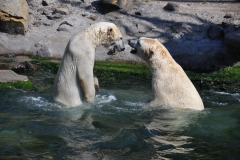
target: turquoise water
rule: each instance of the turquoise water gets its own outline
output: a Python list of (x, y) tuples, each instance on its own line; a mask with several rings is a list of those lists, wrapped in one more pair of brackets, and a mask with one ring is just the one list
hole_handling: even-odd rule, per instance
[(204, 159), (208, 160), (217, 159), (235, 160), (240, 159), (240, 95), (221, 92), (207, 91), (200, 91), (205, 107), (205, 111), (197, 111), (186, 109), (182, 110), (161, 108), (156, 110), (145, 110), (140, 107), (148, 102), (152, 98), (150, 81), (141, 81), (136, 78), (127, 79), (111, 83), (100, 78), (100, 85), (102, 84), (100, 91), (97, 95), (94, 103), (90, 104), (86, 104), (73, 108), (63, 108), (55, 103), (51, 95), (54, 74), (47, 71), (36, 71), (28, 75), (36, 88), (36, 91), (28, 91), (12, 88), (4, 88), (0, 89), (0, 159), (98, 159), (123, 160), (130, 159), (141, 159), (145, 160), (150, 159)]

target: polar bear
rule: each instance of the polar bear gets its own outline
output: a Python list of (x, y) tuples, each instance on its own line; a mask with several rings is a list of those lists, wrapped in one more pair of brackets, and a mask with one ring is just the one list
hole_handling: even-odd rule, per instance
[(129, 45), (133, 48), (131, 53), (134, 53), (145, 61), (148, 65), (151, 71), (152, 75), (152, 86), (154, 98), (146, 107), (150, 106), (151, 107), (163, 106), (167, 107), (180, 108), (188, 108), (198, 110), (203, 110), (204, 106), (201, 98), (198, 92), (179, 64), (177, 64), (168, 51), (157, 39), (154, 39), (142, 37), (138, 40), (129, 40)]
[(124, 46), (121, 32), (115, 24), (107, 22), (98, 22), (100, 23), (93, 24), (80, 32), (76, 35), (70, 39), (66, 47), (57, 75), (55, 79), (53, 90), (53, 96), (55, 101), (65, 106), (72, 107), (76, 106), (81, 105), (84, 100), (87, 102), (93, 102), (95, 97), (96, 90), (98, 87), (98, 82), (97, 78), (94, 78), (93, 70), (95, 58), (95, 50), (98, 45), (102, 45), (110, 50), (114, 53), (117, 49), (118, 52), (125, 50)]

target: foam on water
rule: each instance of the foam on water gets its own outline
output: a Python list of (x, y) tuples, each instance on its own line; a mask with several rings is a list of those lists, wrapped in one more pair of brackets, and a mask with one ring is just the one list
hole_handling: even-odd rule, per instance
[(143, 102), (135, 102), (125, 101), (125, 104), (129, 106), (135, 107), (138, 106), (143, 106), (147, 104)]
[(22, 97), (19, 101), (20, 103), (24, 103), (26, 106), (30, 107), (34, 107), (43, 108), (45, 110), (59, 109), (63, 108), (60, 105), (52, 101), (50, 101), (44, 98), (45, 97), (36, 96), (38, 97), (30, 96), (26, 96)]
[[(41, 95), (39, 94), (34, 96), (24, 95), (25, 96), (19, 95), (17, 102), (24, 105), (25, 106), (33, 108), (43, 108), (41, 109), (46, 110), (50, 111), (53, 110), (66, 109), (70, 107), (63, 107), (54, 101), (52, 96), (48, 94), (49, 95)], [(97, 96), (96, 94), (95, 101), (92, 103), (84, 103), (81, 105), (80, 106), (72, 107), (70, 108), (88, 108), (92, 106), (93, 105), (98, 106), (100, 107), (104, 105), (112, 102), (117, 100), (115, 96), (109, 91), (105, 90), (100, 90), (99, 94)]]

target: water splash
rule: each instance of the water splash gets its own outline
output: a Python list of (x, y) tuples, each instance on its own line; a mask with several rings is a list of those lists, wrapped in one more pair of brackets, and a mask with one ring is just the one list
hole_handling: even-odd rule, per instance
[(23, 96), (25, 97), (21, 97), (21, 100), (20, 98), (19, 103), (23, 103), (25, 106), (35, 108), (33, 107), (38, 108), (43, 108), (41, 109), (50, 111), (58, 109), (62, 109), (62, 107), (58, 104), (52, 101), (54, 100), (51, 100), (51, 101), (43, 97), (39, 96), (36, 97), (32, 96)]

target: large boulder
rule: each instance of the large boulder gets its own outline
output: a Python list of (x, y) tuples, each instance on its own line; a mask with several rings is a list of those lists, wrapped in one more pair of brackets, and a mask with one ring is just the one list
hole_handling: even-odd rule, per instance
[(0, 70), (0, 83), (14, 82), (21, 81), (28, 81), (28, 77), (26, 76), (20, 75), (11, 70)]
[(208, 34), (209, 38), (213, 39), (214, 40), (223, 38), (224, 34), (224, 31), (222, 27), (221, 26), (213, 25), (211, 26), (210, 26), (208, 30)]
[(5, 32), (11, 34), (25, 34), (27, 30), (28, 26), (29, 9), (26, 0), (1, 0), (0, 7), (0, 30), (1, 32)]
[(111, 5), (117, 7), (121, 9), (128, 9), (134, 7), (132, 6), (136, 4), (140, 1), (136, 0), (99, 0), (104, 4)]
[(240, 55), (240, 30), (233, 32), (226, 35), (225, 34), (224, 41), (229, 53), (231, 53), (235, 54)]

